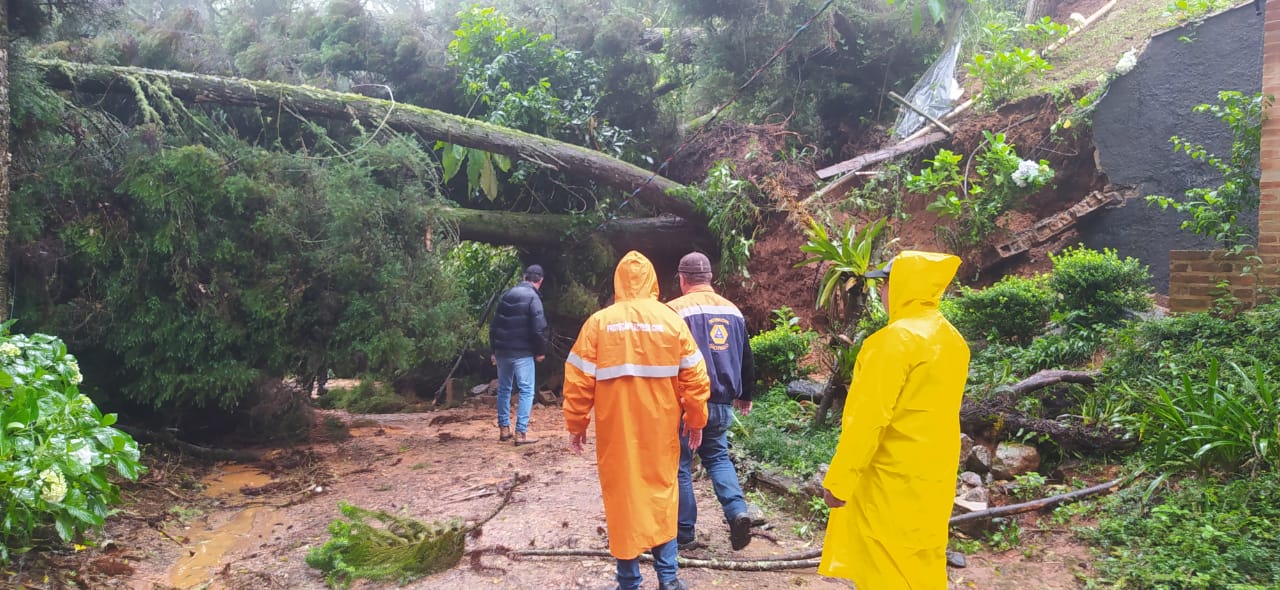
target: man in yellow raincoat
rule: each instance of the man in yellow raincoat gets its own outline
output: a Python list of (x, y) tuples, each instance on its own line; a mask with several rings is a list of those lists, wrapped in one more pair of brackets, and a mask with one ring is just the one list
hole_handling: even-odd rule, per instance
[(842, 434), (824, 482), (826, 500), (831, 509), (819, 572), (825, 575), (853, 580), (859, 590), (947, 590), (945, 553), (959, 451), (959, 415), (970, 355), (963, 337), (938, 312), (939, 301), (961, 262), (955, 256), (909, 250), (898, 255), (885, 270), (868, 272), (867, 278), (886, 278), (889, 324), (866, 339), (856, 361), (842, 423)]
[(617, 267), (614, 279), (615, 303), (591, 316), (585, 323), (565, 363), (563, 411), (573, 450), (581, 453), (593, 407), (596, 415), (598, 467), (608, 529), (610, 552), (617, 560), (618, 589), (640, 589), (639, 554), (652, 550), (660, 590), (685, 590), (677, 575), (678, 465), (681, 451), (679, 425), (683, 414), (691, 449), (700, 445), (702, 428), (707, 424), (710, 385), (702, 356), (684, 320), (658, 300), (658, 282), (651, 262), (634, 250), (626, 254)]

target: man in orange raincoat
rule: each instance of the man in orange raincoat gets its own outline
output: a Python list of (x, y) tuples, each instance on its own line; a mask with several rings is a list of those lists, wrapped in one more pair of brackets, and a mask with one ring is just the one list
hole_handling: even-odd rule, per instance
[(652, 550), (660, 590), (685, 590), (677, 575), (678, 463), (681, 451), (679, 425), (683, 414), (690, 447), (697, 448), (701, 441), (701, 431), (707, 422), (710, 385), (702, 356), (684, 320), (658, 300), (658, 284), (652, 263), (638, 252), (628, 252), (617, 266), (614, 279), (615, 303), (589, 317), (566, 361), (563, 411), (573, 450), (581, 453), (593, 407), (597, 422), (597, 462), (608, 530), (610, 552), (617, 560), (618, 589), (640, 589), (639, 554)]
[(908, 251), (899, 254), (886, 269), (867, 273), (867, 277), (887, 280), (889, 324), (866, 339), (857, 357), (842, 423), (842, 434), (824, 482), (825, 500), (831, 508), (819, 573), (852, 580), (860, 590), (947, 590), (945, 552), (959, 450), (959, 412), (971, 354), (963, 338), (939, 313), (938, 304), (961, 262), (953, 255)]

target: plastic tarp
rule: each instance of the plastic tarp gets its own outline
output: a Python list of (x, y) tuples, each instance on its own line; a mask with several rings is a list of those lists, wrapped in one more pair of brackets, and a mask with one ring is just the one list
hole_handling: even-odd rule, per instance
[[(913, 105), (935, 117), (940, 117), (951, 110), (953, 104), (964, 92), (955, 75), (961, 45), (961, 41), (957, 40), (942, 55), (921, 78), (904, 98)], [(907, 137), (925, 125), (926, 121), (924, 117), (910, 109), (903, 108), (894, 126), (894, 136), (900, 139)]]

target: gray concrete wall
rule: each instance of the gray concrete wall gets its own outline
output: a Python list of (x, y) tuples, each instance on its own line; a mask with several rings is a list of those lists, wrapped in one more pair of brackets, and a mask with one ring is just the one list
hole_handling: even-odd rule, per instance
[[(1083, 244), (1094, 249), (1115, 248), (1121, 256), (1134, 256), (1149, 266), (1157, 292), (1168, 293), (1170, 249), (1212, 249), (1216, 244), (1180, 229), (1181, 216), (1146, 204), (1142, 196), (1156, 194), (1181, 197), (1188, 188), (1209, 186), (1220, 181), (1220, 175), (1180, 153), (1174, 155), (1169, 138), (1175, 135), (1205, 145), (1213, 154), (1230, 155), (1230, 132), (1213, 115), (1192, 113), (1194, 105), (1216, 102), (1219, 90), (1237, 90), (1251, 95), (1261, 90), (1263, 22), (1250, 4), (1220, 14), (1197, 26), (1181, 27), (1152, 38), (1132, 72), (1115, 80), (1094, 114), (1092, 124), (1100, 168), (1114, 185), (1138, 185), (1140, 197), (1130, 200), (1125, 206), (1098, 214), (1080, 226)], [(1256, 226), (1256, 213), (1246, 221)]]

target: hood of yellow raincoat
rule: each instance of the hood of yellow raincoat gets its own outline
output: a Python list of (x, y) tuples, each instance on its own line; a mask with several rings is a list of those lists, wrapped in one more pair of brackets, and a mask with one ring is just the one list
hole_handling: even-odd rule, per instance
[(643, 298), (656, 300), (659, 296), (659, 288), (655, 270), (650, 260), (640, 253), (632, 250), (625, 255), (616, 267), (614, 281), (615, 302)]
[(946, 289), (953, 279), (961, 263), (960, 258), (948, 254), (918, 251), (904, 251), (894, 258), (890, 275), (888, 299), (890, 321), (915, 316), (927, 310), (936, 310)]

